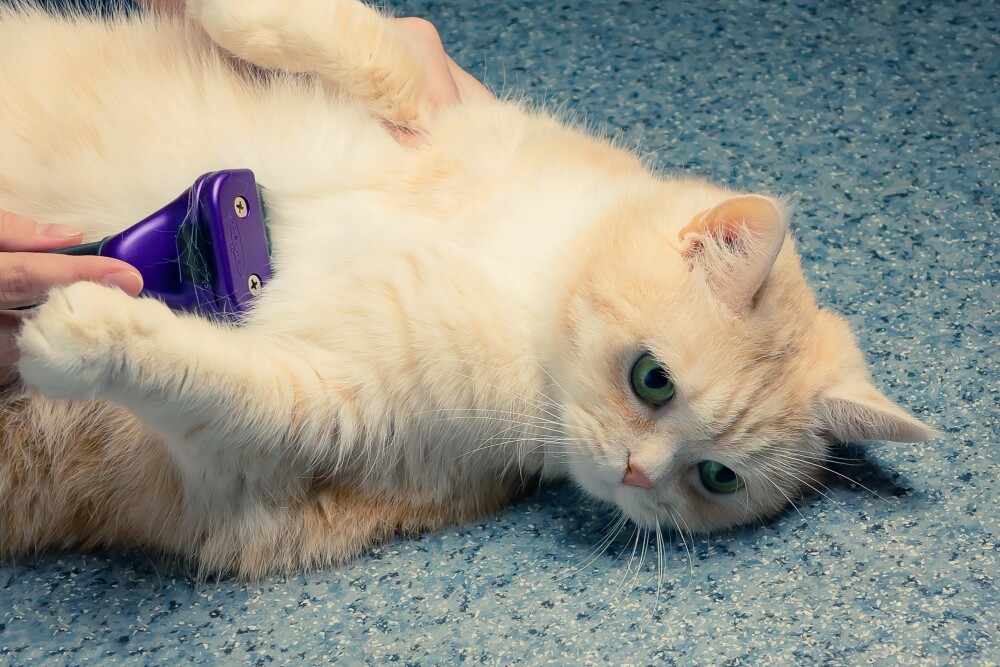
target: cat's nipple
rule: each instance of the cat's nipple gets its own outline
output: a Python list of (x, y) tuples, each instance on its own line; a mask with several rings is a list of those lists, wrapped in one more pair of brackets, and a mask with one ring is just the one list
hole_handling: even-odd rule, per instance
[(621, 481), (622, 484), (639, 488), (650, 489), (654, 487), (653, 483), (642, 469), (637, 465), (631, 462), (631, 459), (629, 459), (625, 473)]

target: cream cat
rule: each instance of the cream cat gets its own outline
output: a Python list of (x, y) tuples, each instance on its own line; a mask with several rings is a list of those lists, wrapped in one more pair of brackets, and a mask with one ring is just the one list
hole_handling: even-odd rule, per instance
[[(224, 327), (97, 284), (81, 283), (53, 291), (19, 335), (21, 385), (5, 390), (0, 420), (0, 552), (10, 558), (48, 548), (141, 545), (191, 558), (202, 570), (247, 575), (340, 562), (401, 531), (426, 530), (498, 510), (532, 477), (567, 478), (644, 526), (667, 524), (705, 531), (772, 516), (819, 478), (829, 441), (920, 440), (933, 433), (875, 390), (845, 321), (818, 307), (802, 276), (782, 202), (698, 181), (658, 177), (627, 152), (516, 103), (469, 103), (433, 116), (413, 51), (374, 10), (347, 0), (204, 0), (188, 2), (189, 23), (179, 18), (63, 19), (30, 9), (0, 10), (0, 207), (42, 220), (85, 226), (91, 239), (123, 229), (175, 196), (205, 171), (249, 167), (266, 188), (275, 275), (240, 328)], [(384, 131), (385, 122), (417, 130), (424, 142), (409, 150)], [(267, 74), (234, 63), (226, 51), (258, 66), (297, 74)]]

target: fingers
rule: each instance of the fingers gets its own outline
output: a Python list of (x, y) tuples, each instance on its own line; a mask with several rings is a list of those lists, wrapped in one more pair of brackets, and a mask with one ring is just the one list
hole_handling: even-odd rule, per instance
[[(50, 289), (56, 286), (82, 281), (94, 281), (116, 286), (132, 295), (137, 295), (142, 289), (142, 278), (134, 268), (121, 261), (105, 257), (72, 256), (34, 252), (54, 249), (80, 242), (83, 236), (81, 230), (62, 225), (42, 224), (7, 211), (0, 210), (0, 311), (40, 303)], [(19, 314), (11, 312), (0, 312), (0, 387), (16, 379), (17, 356), (16, 337), (21, 318)]]
[(495, 101), (494, 95), (478, 80), (456, 64), (450, 57), (446, 55), (450, 75), (454, 82), (459, 93), (460, 101), (465, 102), (486, 102)]
[(32, 305), (40, 302), (52, 287), (83, 281), (93, 281), (115, 286), (132, 295), (137, 295), (142, 287), (142, 277), (131, 265), (110, 258), (85, 256), (69, 256), (53, 254), (12, 252), (0, 254), (0, 310)]
[(394, 20), (397, 26), (424, 53), (432, 102), (438, 110), (456, 103), (474, 101), (485, 102), (495, 99), (485, 86), (455, 63), (445, 50), (439, 34), (434, 25), (427, 20), (415, 17), (410, 17)]
[(424, 57), (424, 63), (428, 81), (428, 94), (436, 111), (460, 100), (459, 92), (449, 68), (449, 59), (446, 54), (438, 32), (433, 23), (418, 17), (407, 17), (393, 20), (396, 27), (420, 50)]
[(80, 242), (83, 236), (81, 231), (69, 226), (54, 224), (41, 224), (8, 211), (0, 210), (0, 251), (30, 251), (47, 250), (62, 247)]

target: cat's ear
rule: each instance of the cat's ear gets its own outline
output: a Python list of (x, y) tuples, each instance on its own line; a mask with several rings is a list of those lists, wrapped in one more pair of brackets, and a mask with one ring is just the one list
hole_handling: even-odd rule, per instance
[(757, 293), (769, 274), (784, 242), (788, 228), (787, 216), (774, 201), (766, 197), (754, 195), (743, 195), (732, 197), (695, 217), (679, 234), (680, 250), (687, 260), (704, 271), (713, 293), (733, 311), (742, 314), (749, 310)]
[(941, 436), (939, 432), (927, 426), (888, 399), (868, 382), (864, 381), (839, 385), (830, 389), (819, 397), (817, 409), (822, 431), (829, 441), (843, 443), (856, 443), (872, 440), (903, 442), (917, 442)]

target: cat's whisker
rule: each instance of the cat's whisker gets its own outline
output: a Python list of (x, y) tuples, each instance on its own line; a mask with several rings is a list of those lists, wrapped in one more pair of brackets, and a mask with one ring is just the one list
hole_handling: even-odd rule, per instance
[[(683, 531), (679, 522), (683, 522), (685, 526), (687, 525), (682, 516), (671, 507), (670, 514), (687, 556), (689, 567), (689, 580), (688, 585), (693, 581), (694, 575), (694, 568), (692, 551), (688, 544)], [(693, 533), (692, 535), (692, 544), (693, 542)]]
[(634, 562), (639, 543), (641, 532), (640, 526), (636, 525), (635, 528), (633, 545), (630, 557), (626, 565), (625, 571), (615, 590), (599, 611), (607, 608), (618, 596), (631, 573), (631, 567)]
[(855, 485), (869, 493), (879, 500), (888, 504), (892, 504), (890, 501), (871, 489), (852, 478), (823, 464), (812, 461), (807, 461), (795, 458), (792, 454), (785, 452), (776, 455), (804, 465), (809, 465), (823, 470), (839, 477), (851, 484)]
[[(451, 369), (445, 369), (449, 372), (469, 380), (502, 392), (522, 401), (551, 418), (555, 420), (559, 420), (560, 416), (558, 412), (553, 412), (548, 406), (558, 409), (559, 406), (548, 397), (536, 390), (535, 391), (545, 399), (546, 403), (541, 403), (528, 397), (521, 395), (506, 387), (503, 387), (475, 377), (467, 375)], [(501, 370), (494, 367), (485, 366), (491, 370)]]
[[(488, 442), (472, 450), (463, 453), (457, 456), (456, 459), (464, 458), (483, 451), (500, 447), (523, 444), (528, 442), (539, 443), (537, 447), (533, 448), (529, 453), (543, 447), (550, 447), (564, 444), (569, 445), (561, 440), (553, 440), (549, 441), (541, 439), (534, 439), (526, 440), (522, 438), (510, 439), (494, 442)], [(568, 448), (566, 453), (572, 453)]]
[[(850, 521), (854, 521), (853, 516), (844, 509), (845, 503), (832, 496), (832, 491), (820, 482), (801, 477), (791, 469), (782, 469), (778, 468), (773, 465), (768, 465), (767, 468), (772, 472), (786, 479), (794, 482), (800, 487), (804, 486), (821, 497), (832, 506), (835, 511), (844, 512)], [(814, 486), (812, 482), (818, 484), (823, 490)], [(798, 512), (798, 507), (793, 506)]]
[(786, 501), (802, 519), (811, 531), (815, 532), (815, 530), (811, 524), (795, 503), (781, 487), (778, 483), (774, 482), (770, 477), (765, 474), (754, 474), (755, 478), (763, 480), (772, 486)]
[[(786, 477), (799, 485), (807, 488), (821, 497), (837, 510), (843, 511), (845, 503), (833, 497), (831, 490), (820, 482), (816, 481), (822, 489), (816, 487), (809, 478), (802, 477), (793, 471), (789, 469), (782, 472)], [(800, 489), (800, 496), (802, 495)]]
[(657, 611), (663, 583), (663, 565), (664, 549), (662, 531), (659, 523), (656, 523), (656, 530), (657, 558), (657, 585), (656, 594), (654, 602), (653, 615), (655, 615)]
[(454, 416), (440, 419), (439, 421), (443, 421), (463, 419), (474, 419), (489, 420), (496, 419), (495, 415), (510, 416), (503, 421), (514, 421), (513, 417), (523, 417), (524, 421), (518, 423), (525, 423), (535, 425), (540, 428), (544, 425), (560, 430), (564, 428), (562, 423), (557, 421), (536, 415), (515, 412), (511, 410), (490, 409), (482, 408), (440, 408), (413, 413), (412, 416), (419, 416), (446, 413), (461, 413)]
[(644, 568), (649, 542), (649, 527), (643, 527), (642, 548), (637, 566), (636, 572), (634, 576), (628, 592), (624, 595), (620, 604), (623, 604), (635, 589), (641, 573)]
[(577, 567), (571, 568), (568, 572), (555, 575), (556, 580), (567, 579), (588, 568), (598, 559), (603, 555), (628, 523), (628, 518), (619, 510), (619, 518), (610, 528), (606, 528), (599, 544), (584, 555), (583, 559), (589, 559), (584, 563)]
[(611, 613), (612, 618), (626, 602), (636, 588), (645, 563), (647, 550), (649, 545), (649, 531), (648, 527), (642, 526), (641, 541), (642, 546), (640, 550), (635, 572), (630, 581), (627, 590), (623, 591)]
[[(779, 467), (774, 460), (761, 465), (760, 469), (771, 473), (779, 477), (784, 481), (792, 481), (798, 489), (800, 500), (803, 496), (800, 486), (806, 486), (832, 503), (838, 504), (833, 498), (812, 486), (806, 478), (802, 476), (796, 471), (792, 462), (778, 458), (778, 462), (783, 462), (789, 465), (785, 467)], [(769, 477), (764, 478), (771, 482)]]
[(806, 451), (784, 451), (779, 449), (775, 449), (770, 453), (796, 456), (804, 460), (828, 462), (835, 462), (846, 465), (859, 465), (863, 463), (856, 458), (841, 457), (830, 454), (815, 453)]
[(563, 395), (569, 395), (569, 393), (542, 365), (536, 361), (536, 365), (551, 381), (559, 390), (563, 392)]

